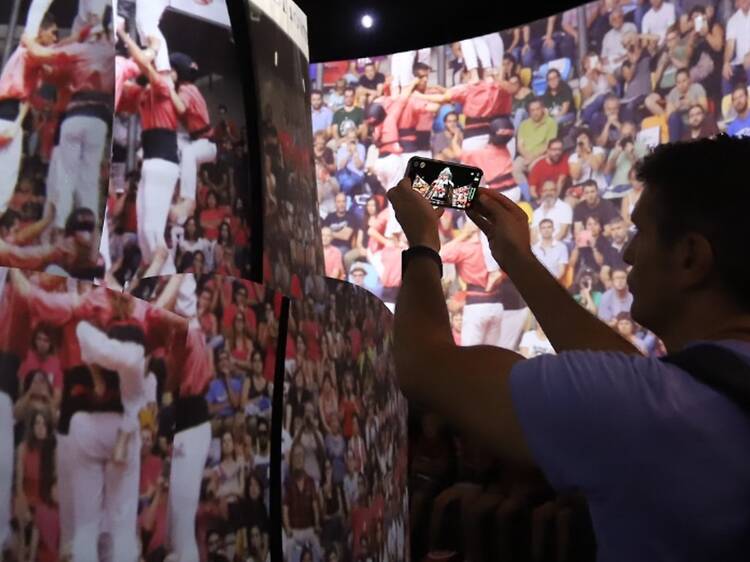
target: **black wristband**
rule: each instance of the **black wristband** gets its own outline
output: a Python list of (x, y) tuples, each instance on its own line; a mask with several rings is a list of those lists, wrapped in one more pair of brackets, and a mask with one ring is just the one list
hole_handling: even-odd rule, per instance
[(402, 279), (406, 271), (409, 263), (414, 257), (419, 256), (429, 257), (431, 259), (437, 264), (441, 279), (443, 276), (443, 266), (441, 258), (438, 252), (433, 249), (426, 246), (414, 246), (402, 252)]

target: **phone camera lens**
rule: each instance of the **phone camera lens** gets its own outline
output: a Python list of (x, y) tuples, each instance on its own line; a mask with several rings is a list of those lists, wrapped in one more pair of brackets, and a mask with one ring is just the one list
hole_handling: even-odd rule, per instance
[(420, 165), (421, 168), (425, 168), (425, 164), (423, 161)]

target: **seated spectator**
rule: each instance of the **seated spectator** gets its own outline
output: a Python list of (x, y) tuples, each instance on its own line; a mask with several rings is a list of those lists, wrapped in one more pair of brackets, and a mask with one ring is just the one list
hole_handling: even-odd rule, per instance
[(558, 128), (556, 120), (548, 115), (541, 99), (534, 98), (529, 101), (527, 106), (529, 117), (520, 124), (517, 133), (517, 147), (518, 156), (514, 163), (514, 176), (518, 184), (526, 183), (526, 174), (529, 168), (546, 150), (549, 141), (557, 137)]
[(332, 238), (331, 228), (323, 227), (321, 231), (322, 240), (324, 255), (326, 276), (336, 279), (344, 279), (345, 275), (344, 270), (343, 257), (340, 250), (331, 244)]
[(557, 120), (558, 128), (562, 129), (574, 123), (575, 119), (575, 106), (572, 91), (570, 87), (562, 78), (559, 70), (552, 68), (547, 72), (547, 89), (541, 98), (550, 116)]
[(242, 373), (232, 372), (230, 352), (224, 348), (216, 351), (216, 377), (210, 383), (206, 398), (211, 416), (226, 419), (241, 411), (241, 404), (243, 381)]
[(589, 180), (583, 183), (583, 196), (581, 201), (574, 209), (573, 213), (574, 231), (574, 235), (584, 229), (587, 216), (593, 215), (597, 217), (600, 225), (605, 225), (605, 236), (609, 236), (609, 225), (612, 220), (620, 215), (609, 201), (601, 199), (595, 182)]
[(347, 84), (343, 78), (341, 78), (336, 81), (334, 88), (330, 90), (324, 98), (326, 104), (334, 113), (344, 106), (344, 95)]
[(746, 136), (750, 136), (750, 107), (748, 104), (748, 97), (747, 86), (744, 82), (736, 85), (733, 89), (731, 94), (732, 104), (737, 116), (734, 120), (730, 122), (727, 128), (727, 133), (732, 136), (736, 136), (741, 137)]
[(631, 343), (645, 355), (648, 353), (646, 343), (636, 333), (636, 326), (631, 316), (630, 312), (622, 311), (617, 314), (615, 318), (614, 328), (621, 335)]
[(590, 123), (595, 115), (600, 112), (607, 94), (611, 93), (612, 89), (616, 82), (613, 76), (606, 73), (603, 68), (599, 56), (594, 52), (589, 52), (582, 62), (584, 73), (580, 78), (579, 83), (582, 99), (580, 111), (581, 120), (585, 123)]
[(634, 296), (630, 293), (627, 282), (627, 272), (623, 269), (612, 269), (611, 277), (612, 279), (612, 286), (603, 293), (598, 309), (598, 317), (611, 326), (615, 327), (617, 320), (617, 315), (621, 312), (629, 312), (631, 308)]
[(322, 226), (330, 227), (333, 239), (332, 244), (341, 251), (344, 256), (352, 249), (352, 240), (357, 227), (358, 222), (353, 214), (347, 210), (346, 194), (340, 193), (335, 196), (335, 211), (327, 215), (322, 224)]
[(621, 137), (621, 130), (624, 123), (630, 120), (630, 116), (628, 110), (622, 106), (618, 97), (613, 94), (607, 94), (604, 99), (601, 112), (597, 112), (592, 118), (590, 123), (592, 136), (595, 140), (595, 144), (608, 149), (612, 148)]
[(715, 118), (707, 113), (703, 106), (696, 104), (689, 108), (687, 112), (687, 126), (683, 130), (681, 140), (686, 141), (696, 140), (714, 136), (720, 133)]
[[(623, 82), (622, 87), (623, 95), (621, 101), (632, 112), (638, 109), (646, 100), (651, 91), (651, 54), (641, 44), (637, 33), (625, 33), (622, 40), (623, 46), (627, 52), (627, 59), (622, 63), (621, 72)], [(654, 104), (647, 105), (653, 112)]]
[(555, 239), (553, 235), (554, 223), (551, 219), (543, 219), (539, 224), (539, 241), (532, 246), (533, 253), (537, 258), (554, 277), (561, 281), (564, 276), (568, 262), (568, 250), (565, 244)]
[(45, 373), (53, 389), (55, 398), (54, 402), (55, 406), (59, 405), (63, 386), (63, 376), (62, 367), (54, 343), (54, 335), (51, 328), (40, 323), (34, 330), (30, 347), (18, 370), (19, 383), (23, 386), (27, 376), (33, 372), (38, 371)]
[(315, 162), (317, 190), (320, 216), (322, 218), (335, 211), (335, 197), (341, 189), (335, 176), (337, 170), (335, 158), (332, 150), (326, 144), (326, 133), (319, 131), (314, 135), (313, 146), (313, 154)]
[(726, 41), (724, 55), (724, 64), (722, 70), (722, 90), (725, 94), (731, 92), (733, 87), (737, 83), (750, 81), (750, 32), (750, 4), (746, 0), (736, 1), (737, 11), (727, 20), (726, 35)]
[(355, 127), (355, 131), (359, 132), (360, 128), (364, 121), (364, 109), (355, 105), (355, 90), (351, 87), (345, 87), (344, 94), (343, 107), (336, 111), (333, 117), (330, 134), (337, 141), (346, 136), (346, 131), (343, 126), (353, 123)]
[(669, 134), (670, 142), (676, 142), (682, 138), (688, 125), (688, 114), (689, 108), (696, 105), (701, 107), (705, 110), (709, 109), (705, 90), (701, 84), (697, 83), (692, 83), (688, 69), (683, 68), (677, 71), (675, 86), (666, 97), (667, 105), (666, 110), (668, 118)]
[(641, 32), (644, 36), (644, 38), (658, 45), (662, 45), (665, 41), (668, 29), (676, 23), (676, 13), (674, 5), (663, 0), (650, 0), (651, 7), (645, 14), (641, 23)]
[(218, 238), (219, 230), (220, 225), (228, 215), (225, 208), (219, 206), (219, 200), (218, 193), (214, 190), (210, 190), (207, 196), (206, 203), (206, 208), (200, 212), (199, 219), (199, 223), (206, 239), (213, 242)]
[(571, 226), (573, 222), (573, 209), (558, 197), (559, 191), (553, 182), (549, 180), (542, 187), (541, 199), (540, 206), (534, 210), (532, 218), (532, 243), (536, 243), (539, 239), (541, 222), (545, 220), (551, 220), (555, 227), (553, 238), (557, 241), (566, 241), (570, 239)]
[(534, 322), (535, 328), (524, 333), (519, 346), (519, 350), (522, 355), (527, 358), (531, 358), (546, 354), (555, 354), (555, 350), (543, 330), (539, 322)]
[(602, 293), (597, 287), (595, 280), (596, 276), (594, 271), (590, 269), (581, 269), (576, 276), (572, 289), (574, 299), (593, 315), (597, 315), (598, 306), (601, 300)]
[(314, 134), (321, 132), (328, 136), (333, 118), (333, 111), (324, 104), (321, 90), (314, 89), (311, 93), (312, 129)]
[(557, 189), (557, 193), (561, 194), (565, 185), (570, 178), (570, 172), (568, 162), (568, 158), (563, 149), (563, 143), (561, 139), (556, 138), (549, 141), (544, 158), (538, 159), (531, 167), (528, 179), (530, 193), (533, 200), (537, 200), (540, 196), (540, 188), (548, 181), (552, 181), (555, 185)]
[(715, 6), (693, 5), (689, 12), (681, 15), (680, 28), (682, 33), (687, 35), (691, 50), (689, 63), (690, 77), (693, 82), (700, 83), (705, 87), (708, 94), (712, 99), (720, 99), (722, 94), (721, 88), (723, 53), (725, 37), (723, 25), (718, 21)]
[[(598, 274), (604, 263), (604, 257), (608, 250), (609, 243), (606, 237), (602, 235), (602, 227), (600, 221), (596, 215), (589, 215), (586, 219), (585, 224), (586, 228), (575, 234), (575, 245), (570, 256), (570, 267), (572, 268), (574, 277), (581, 271), (588, 268)], [(596, 275), (594, 281), (596, 289), (600, 287), (599, 278), (600, 276)]]
[(631, 172), (639, 158), (645, 155), (645, 151), (637, 150), (634, 136), (636, 128), (632, 123), (628, 122), (621, 127), (621, 132), (625, 133), (610, 153), (605, 166), (605, 174), (612, 177), (604, 196), (613, 199), (621, 198), (625, 193), (631, 189)]
[(463, 132), (459, 124), (459, 117), (456, 112), (450, 111), (444, 115), (443, 119), (444, 127), (443, 131), (434, 134), (431, 141), (431, 147), (433, 158), (440, 160), (451, 162), (460, 162), (461, 148), (463, 141)]
[(679, 70), (688, 68), (689, 58), (689, 46), (686, 40), (680, 36), (676, 26), (671, 26), (667, 32), (665, 45), (657, 55), (656, 64), (656, 68), (652, 77), (652, 82), (655, 86), (653, 96), (658, 95), (664, 99), (676, 84), (676, 75)]
[(354, 122), (348, 122), (343, 124), (340, 128), (343, 134), (343, 138), (336, 155), (337, 171), (336, 177), (338, 181), (341, 191), (348, 196), (353, 195), (364, 181), (365, 148), (363, 144), (358, 141), (357, 134), (357, 128)]
[(358, 86), (358, 91), (366, 94), (368, 104), (383, 94), (384, 87), (386, 79), (384, 75), (376, 70), (374, 62), (370, 61), (365, 64), (365, 65), (363, 74), (359, 77)]
[(627, 52), (622, 43), (622, 39), (626, 33), (637, 33), (637, 29), (634, 23), (626, 22), (621, 6), (616, 6), (609, 15), (609, 20), (610, 28), (604, 36), (602, 43), (601, 56), (604, 70), (609, 74), (617, 76), (623, 63), (627, 57)]
[(587, 129), (580, 129), (575, 136), (576, 144), (574, 152), (569, 156), (568, 161), (571, 179), (574, 183), (593, 182), (597, 187), (597, 189), (602, 191), (606, 188), (607, 184), (606, 176), (604, 174), (604, 167), (606, 155), (605, 149), (600, 146), (594, 146), (591, 134)]
[(610, 246), (608, 250), (605, 254), (604, 264), (601, 271), (601, 279), (607, 289), (611, 287), (611, 272), (616, 269), (623, 269), (627, 271), (628, 267), (623, 258), (624, 252), (629, 240), (627, 225), (626, 220), (620, 217), (616, 217), (609, 223)]

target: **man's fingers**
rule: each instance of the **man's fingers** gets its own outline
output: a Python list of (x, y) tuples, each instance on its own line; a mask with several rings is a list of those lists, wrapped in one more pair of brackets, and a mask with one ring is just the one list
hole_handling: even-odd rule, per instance
[(478, 210), (472, 208), (467, 210), (466, 212), (469, 217), (485, 234), (489, 236), (493, 228), (492, 222), (482, 215)]
[(479, 194), (476, 201), (489, 211), (492, 211), (496, 213), (509, 212), (519, 219), (528, 220), (526, 213), (515, 203), (507, 197), (493, 190), (485, 188), (480, 188)]
[(408, 177), (404, 177), (396, 186), (391, 188), (387, 193), (388, 199), (392, 202), (399, 199), (406, 193), (408, 193), (411, 188), (411, 181)]

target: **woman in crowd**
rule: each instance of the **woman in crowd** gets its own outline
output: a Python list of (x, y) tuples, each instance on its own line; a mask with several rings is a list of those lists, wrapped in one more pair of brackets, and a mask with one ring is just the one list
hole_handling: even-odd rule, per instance
[(334, 418), (339, 419), (339, 403), (338, 394), (333, 384), (330, 374), (326, 373), (323, 377), (322, 388), (318, 400), (319, 415), (323, 429), (329, 434), (331, 423)]
[(234, 368), (248, 374), (251, 370), (251, 358), (253, 353), (256, 349), (256, 345), (249, 333), (246, 321), (246, 315), (242, 312), (237, 312), (233, 321), (232, 326), (227, 335), (228, 348), (230, 352)]
[(250, 376), (246, 378), (243, 384), (242, 397), (242, 403), (248, 415), (253, 415), (268, 416), (270, 413), (273, 390), (273, 384), (268, 382), (264, 375), (264, 368), (263, 355), (259, 348), (252, 352), (252, 359), (250, 363)]
[[(214, 257), (211, 243), (204, 237), (200, 226), (195, 217), (189, 217), (184, 224), (184, 231), (178, 243), (178, 257), (177, 262), (179, 263), (181, 256), (187, 253), (193, 253), (200, 250), (206, 256)], [(213, 261), (208, 264), (207, 270), (209, 271), (213, 269), (212, 265)]]
[(245, 461), (237, 450), (232, 433), (226, 430), (221, 437), (221, 461), (213, 470), (213, 491), (220, 504), (221, 510), (223, 512), (225, 521), (235, 530), (240, 524), (240, 503), (245, 487)]
[(53, 388), (53, 406), (55, 410), (59, 407), (63, 384), (63, 375), (61, 366), (54, 343), (56, 334), (51, 328), (40, 323), (35, 329), (32, 335), (32, 344), (24, 360), (19, 367), (19, 382), (23, 384), (27, 376), (34, 371), (41, 371), (46, 374)]

